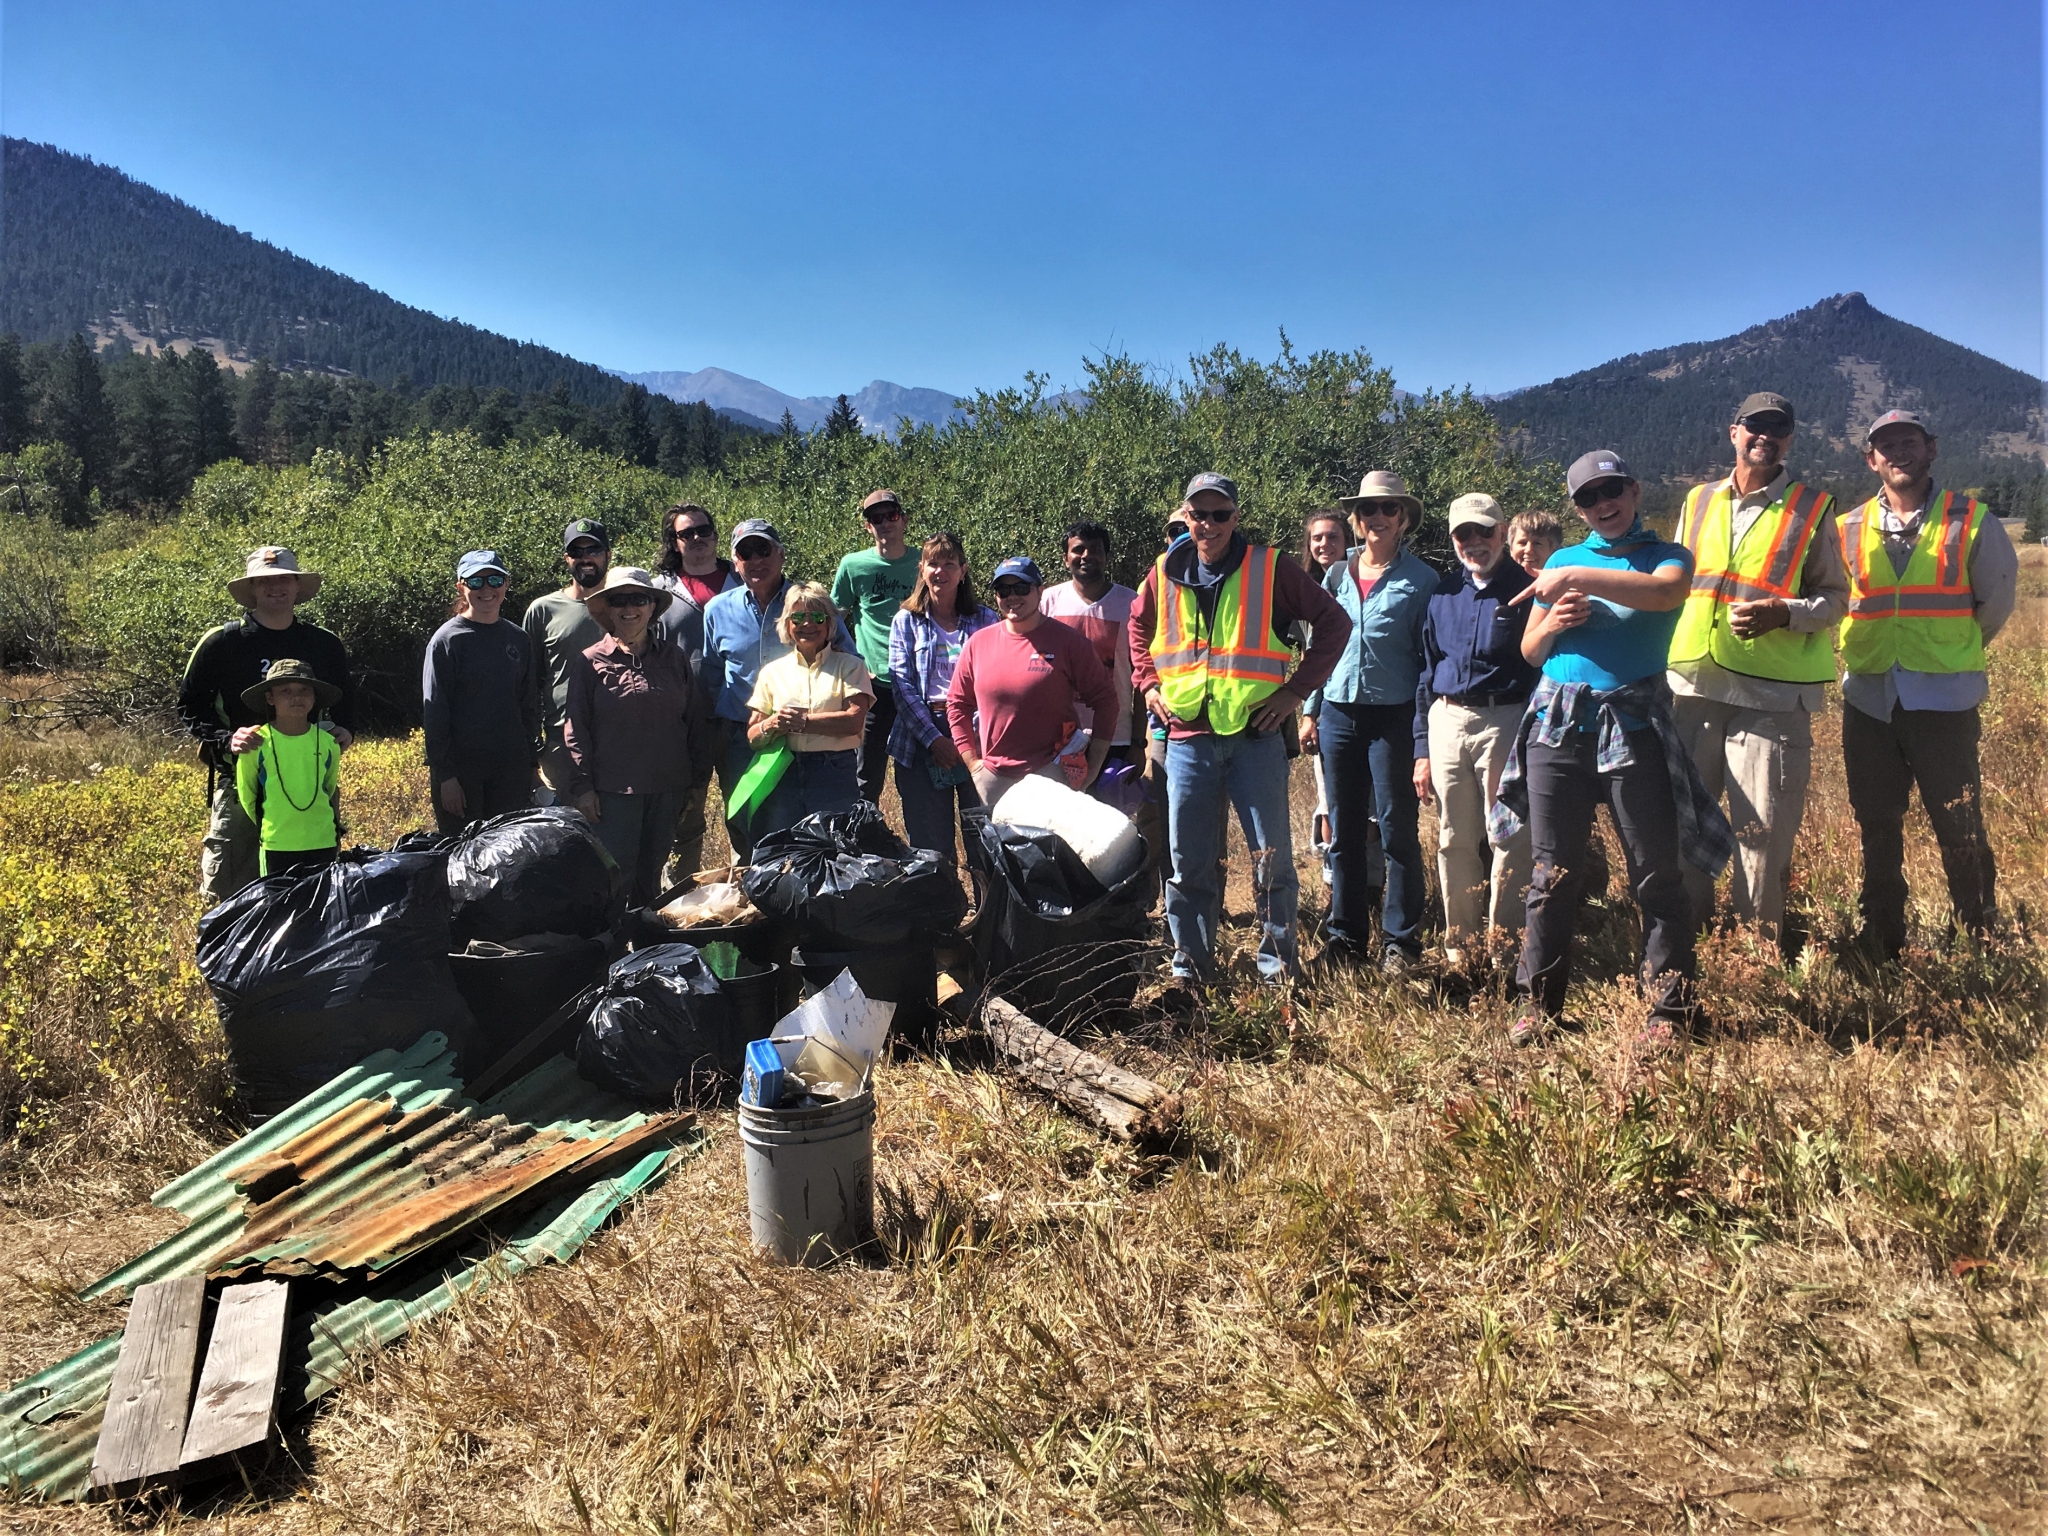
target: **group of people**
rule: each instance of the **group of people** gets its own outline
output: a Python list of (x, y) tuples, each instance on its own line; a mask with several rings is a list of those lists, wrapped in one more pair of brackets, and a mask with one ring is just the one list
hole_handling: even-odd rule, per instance
[[(1436, 802), (1444, 956), (1453, 967), (1507, 951), (1488, 931), (1519, 935), (1517, 1044), (1540, 1039), (1563, 1012), (1576, 912), (1608, 875), (1592, 834), (1598, 805), (1610, 807), (1645, 934), (1640, 976), (1657, 1040), (1692, 1020), (1695, 935), (1715, 917), (1715, 880), (1732, 861), (1728, 915), (1778, 932), (1812, 765), (1812, 720), (1839, 668), (1850, 800), (1863, 836), (1863, 931), (1880, 959), (1906, 943), (1903, 823), (1916, 784), (1937, 838), (1958, 925), (1981, 933), (1994, 919), (1994, 869), (1983, 820), (1977, 746), (1987, 643), (2013, 610), (2018, 560), (2001, 524), (1968, 494), (1935, 486), (1936, 439), (1914, 412), (1887, 412), (1865, 434), (1879, 494), (1847, 514), (1784, 468), (1797, 423), (1789, 400), (1762, 392), (1733, 413), (1731, 473), (1691, 490), (1670, 541), (1643, 523), (1640, 484), (1618, 452), (1600, 448), (1571, 464), (1566, 487), (1589, 536), (1569, 545), (1552, 513), (1507, 514), (1488, 494), (1460, 495), (1447, 509), (1457, 568), (1442, 574), (1408, 547), (1424, 504), (1389, 470), (1307, 519), (1298, 557), (1251, 539), (1227, 475), (1196, 475), (1137, 587), (1117, 584), (1108, 529), (1080, 520), (1062, 538), (1067, 580), (1051, 587), (1031, 557), (999, 560), (983, 597), (959, 536), (937, 531), (913, 546), (901, 497), (881, 488), (860, 504), (873, 547), (842, 559), (829, 585), (792, 577), (772, 523), (740, 521), (721, 556), (714, 514), (691, 502), (668, 509), (656, 569), (615, 566), (605, 525), (578, 518), (562, 534), (567, 582), (512, 623), (501, 614), (510, 571), (490, 549), (458, 560), (452, 614), (429, 642), (422, 677), (425, 752), (442, 829), (533, 804), (538, 786), (586, 817), (622, 867), (635, 904), (653, 900), (668, 864), (700, 866), (715, 777), (735, 858), (802, 817), (879, 799), (892, 776), (909, 841), (954, 859), (963, 815), (1036, 773), (1082, 789), (1143, 779), (1138, 816), (1159, 872), (1175, 977), (1197, 984), (1215, 975), (1228, 819), (1234, 809), (1249, 852), (1260, 976), (1277, 982), (1300, 970), (1288, 763), (1310, 754), (1330, 897), (1322, 964), (1370, 963), (1398, 976), (1423, 957), (1427, 902), (1418, 808)], [(200, 641), (179, 704), (217, 774), (202, 876), (216, 900), (259, 875), (330, 857), (340, 834), (337, 765), (354, 713), (341, 642), (294, 614), (322, 579), (276, 546), (256, 550), (229, 589), (246, 614)]]

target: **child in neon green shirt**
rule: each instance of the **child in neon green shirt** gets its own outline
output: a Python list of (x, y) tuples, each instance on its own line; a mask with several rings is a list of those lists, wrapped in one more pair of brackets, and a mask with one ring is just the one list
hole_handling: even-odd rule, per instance
[(261, 683), (244, 692), (243, 701), (250, 709), (269, 709), (272, 721), (257, 728), (257, 745), (236, 758), (236, 784), (239, 801), (259, 833), (262, 876), (329, 864), (339, 850), (338, 748), (332, 735), (314, 725), (315, 712), (336, 702), (340, 690), (314, 676), (310, 665), (295, 658), (272, 662)]

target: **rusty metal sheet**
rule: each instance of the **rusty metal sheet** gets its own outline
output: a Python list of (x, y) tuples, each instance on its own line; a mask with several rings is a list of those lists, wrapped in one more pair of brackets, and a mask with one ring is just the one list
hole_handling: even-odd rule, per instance
[[(511, 1224), (501, 1249), (481, 1241), (441, 1264), (428, 1259), (381, 1277), (367, 1291), (328, 1297), (294, 1315), (288, 1332), (287, 1357), (290, 1368), (280, 1408), (286, 1414), (303, 1410), (346, 1379), (363, 1353), (395, 1343), (414, 1325), (447, 1310), (462, 1295), (472, 1295), (541, 1263), (567, 1261), (616, 1211), (702, 1147), (702, 1138), (692, 1138), (676, 1149), (652, 1149), (611, 1179), (576, 1173), (548, 1201)], [(83, 1499), (120, 1340), (118, 1332), (0, 1394), (0, 1489), (17, 1498), (65, 1502)]]
[(579, 1170), (596, 1172), (681, 1137), (692, 1122), (688, 1114), (649, 1115), (583, 1081), (566, 1058), (554, 1057), (481, 1106), (465, 1096), (442, 1037), (431, 1033), (407, 1052), (379, 1052), (156, 1194), (153, 1201), (189, 1217), (192, 1224), (161, 1246), (113, 1271), (80, 1293), (87, 1298), (116, 1294), (172, 1274), (248, 1272), (300, 1275), (329, 1270), (384, 1270)]

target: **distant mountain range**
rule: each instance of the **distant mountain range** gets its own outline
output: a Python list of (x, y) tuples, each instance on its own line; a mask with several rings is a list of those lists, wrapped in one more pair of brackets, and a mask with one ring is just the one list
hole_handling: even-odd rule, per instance
[(1938, 473), (1950, 484), (1979, 485), (2016, 474), (2039, 474), (2048, 454), (2041, 380), (1874, 309), (1861, 293), (1848, 293), (1720, 340), (1685, 344), (1633, 355), (1488, 402), (1515, 447), (1565, 463), (1593, 447), (1616, 447), (1651, 488), (1656, 511), (1675, 503), (1685, 486), (1730, 467), (1729, 423), (1736, 405), (1751, 392), (1773, 389), (1792, 400), (1800, 424), (1789, 461), (1796, 472), (1847, 494), (1875, 485), (1861, 455), (1863, 433), (1872, 418), (1895, 407), (1922, 410), (1941, 441)]
[[(689, 372), (665, 371), (620, 374), (621, 378), (680, 402), (700, 401), (744, 424), (775, 430), (786, 411), (801, 431), (819, 428), (836, 403), (833, 396), (794, 397), (750, 378), (716, 367)], [(906, 417), (920, 425), (943, 426), (965, 414), (956, 407), (957, 395), (950, 391), (909, 387), (876, 379), (847, 398), (868, 431), (893, 436), (900, 419)]]

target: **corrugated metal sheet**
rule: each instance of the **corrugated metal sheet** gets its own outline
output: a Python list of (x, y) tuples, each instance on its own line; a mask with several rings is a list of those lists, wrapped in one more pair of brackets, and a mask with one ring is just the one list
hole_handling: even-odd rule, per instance
[[(568, 1260), (609, 1217), (638, 1192), (659, 1181), (675, 1163), (695, 1153), (701, 1140), (679, 1148), (651, 1150), (612, 1179), (571, 1178), (576, 1188), (563, 1190), (511, 1226), (504, 1246), (493, 1251), (487, 1242), (446, 1263), (423, 1262), (382, 1277), (366, 1291), (345, 1297), (330, 1294), (293, 1317), (287, 1344), (290, 1367), (280, 1411), (290, 1413), (311, 1404), (345, 1378), (356, 1355), (397, 1341), (414, 1325), (448, 1309), (458, 1299), (543, 1262)], [(0, 1394), (0, 1485), (14, 1496), (66, 1502), (83, 1498), (120, 1342), (116, 1334)]]
[(684, 1133), (688, 1115), (649, 1115), (583, 1081), (568, 1058), (554, 1057), (481, 1106), (465, 1097), (443, 1037), (431, 1033), (406, 1052), (381, 1051), (162, 1190), (152, 1200), (189, 1218), (190, 1225), (163, 1245), (115, 1270), (80, 1293), (89, 1298), (124, 1293), (139, 1284), (179, 1274), (240, 1272), (256, 1266), (281, 1275), (328, 1269), (385, 1270), (565, 1175), (601, 1170)]

